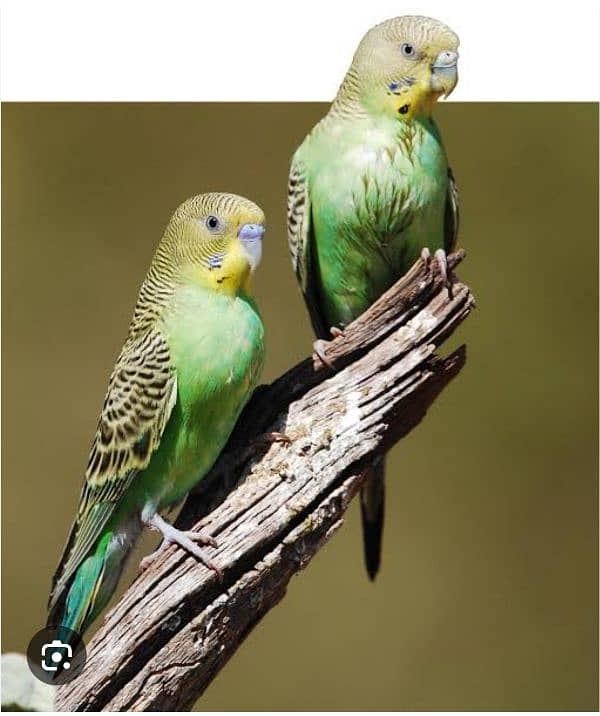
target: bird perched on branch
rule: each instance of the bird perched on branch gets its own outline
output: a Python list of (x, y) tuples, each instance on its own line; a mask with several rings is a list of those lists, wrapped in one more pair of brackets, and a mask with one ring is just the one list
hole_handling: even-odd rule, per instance
[(258, 381), (263, 366), (263, 324), (250, 292), (250, 280), (261, 258), (265, 218), (260, 208), (245, 198), (229, 194), (211, 193), (190, 198), (176, 210), (166, 229), (141, 288), (127, 338), (112, 373), (89, 458), (77, 514), (54, 580), (49, 603), (48, 626), (64, 627), (81, 635), (107, 603), (115, 588), (126, 557), (144, 524), (162, 533), (164, 540), (177, 544), (220, 574), (219, 568), (198, 545), (217, 545), (212, 537), (197, 532), (177, 530), (160, 515), (180, 502), (213, 465), (229, 436), (242, 409)]
[[(446, 26), (430, 17), (407, 16), (388, 20), (369, 30), (360, 43), (352, 62), (327, 115), (310, 132), (293, 156), (289, 179), (288, 196), (288, 239), (293, 265), (318, 339), (315, 343), (315, 353), (327, 364), (325, 339), (336, 336), (406, 272), (422, 253), (428, 259), (433, 251), (445, 270), (445, 254), (455, 245), (458, 223), (457, 192), (438, 128), (431, 116), (436, 99), (450, 94), (457, 82), (458, 36)], [(379, 568), (384, 509), (384, 466), (382, 457), (370, 467), (361, 495), (365, 557), (368, 574), (373, 580)]]

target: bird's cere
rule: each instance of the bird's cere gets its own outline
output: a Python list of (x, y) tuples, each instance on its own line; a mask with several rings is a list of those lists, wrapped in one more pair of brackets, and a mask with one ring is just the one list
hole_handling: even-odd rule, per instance
[(457, 64), (458, 58), (458, 52), (449, 50), (444, 50), (438, 54), (434, 62), (433, 67), (434, 70), (441, 69), (455, 68)]
[(245, 224), (240, 228), (239, 235), (240, 240), (245, 241), (254, 241), (262, 239), (265, 231), (265, 227), (260, 224)]

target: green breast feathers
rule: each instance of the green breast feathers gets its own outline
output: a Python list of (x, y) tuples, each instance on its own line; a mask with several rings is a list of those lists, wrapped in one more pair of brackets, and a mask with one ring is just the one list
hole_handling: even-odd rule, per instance
[(343, 326), (361, 313), (417, 259), (424, 245), (433, 250), (445, 247), (445, 218), (449, 187), (447, 158), (433, 119), (424, 118), (409, 122), (367, 117), (359, 121), (326, 118), (308, 137), (297, 153), (294, 162), (299, 168), (310, 205), (306, 241), (310, 241), (311, 278), (322, 318), (317, 333), (324, 334), (330, 325)]

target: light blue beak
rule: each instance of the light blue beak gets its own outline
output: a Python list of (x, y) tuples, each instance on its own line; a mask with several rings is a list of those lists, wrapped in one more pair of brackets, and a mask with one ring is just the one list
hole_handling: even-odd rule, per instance
[(449, 50), (439, 52), (432, 66), (432, 80), (431, 78), (432, 89), (437, 92), (442, 92), (446, 98), (452, 91), (456, 85), (458, 80), (457, 64), (458, 60), (458, 52)]
[(243, 224), (239, 231), (238, 235), (241, 241), (252, 241), (261, 240), (263, 236), (265, 231), (265, 227), (260, 224)]
[(238, 237), (242, 243), (252, 271), (254, 271), (260, 262), (262, 254), (262, 239), (265, 232), (265, 227), (261, 224), (243, 224), (238, 233)]

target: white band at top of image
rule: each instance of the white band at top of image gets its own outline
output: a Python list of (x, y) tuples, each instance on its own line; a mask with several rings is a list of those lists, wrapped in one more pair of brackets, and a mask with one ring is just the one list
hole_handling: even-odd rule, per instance
[(426, 14), (448, 23), (461, 37), (458, 87), (449, 101), (597, 101), (599, 97), (599, 10), (591, 0), (571, 0), (567, 3), (502, 0), (490, 3), (471, 0), (425, 0), (416, 3), (397, 0), (302, 0), (296, 3), (271, 0), (166, 0), (159, 2), (132, 0), (104, 0), (100, 3), (59, 0), (3, 0), (0, 12), (0, 95), (3, 101), (68, 100), (91, 101), (328, 101), (333, 97), (362, 34), (375, 23), (399, 14)]

